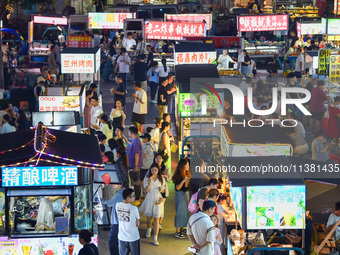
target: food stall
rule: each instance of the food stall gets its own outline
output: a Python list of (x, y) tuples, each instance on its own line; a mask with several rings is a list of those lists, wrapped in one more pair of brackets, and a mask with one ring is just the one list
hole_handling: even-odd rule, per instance
[(232, 126), (226, 125), (221, 125), (221, 150), (223, 156), (234, 157), (243, 157), (284, 156), (290, 156), (294, 153), (288, 137), (282, 128), (276, 125), (264, 125), (260, 128), (256, 128), (240, 124), (233, 124)]
[(1, 135), (0, 151), (3, 156), (0, 158), (1, 172), (1, 195), (0, 204), (1, 208), (0, 247), (0, 254), (16, 254), (20, 255), (37, 254), (53, 254), (57, 255), (72, 254), (77, 254), (82, 247), (78, 239), (77, 233), (84, 228), (94, 231), (93, 243), (98, 244), (96, 225), (93, 221), (92, 204), (92, 187), (91, 173), (93, 168), (104, 169), (96, 138), (90, 136), (55, 130), (48, 129), (41, 123), (34, 129)]
[[(282, 37), (282, 32), (287, 32), (289, 20), (288, 15), (276, 15), (271, 14), (267, 15), (241, 15), (237, 17), (237, 23), (239, 35), (242, 32), (274, 32), (277, 36), (281, 35)], [(244, 42), (244, 48), (248, 53), (250, 57), (254, 59), (258, 67), (259, 68), (264, 67), (268, 62), (272, 61), (273, 55), (276, 54), (283, 59), (285, 51), (285, 43), (283, 40), (279, 41), (254, 41), (250, 40)]]
[(339, 29), (340, 23), (340, 19), (327, 19), (327, 34), (326, 32), (327, 38), (327, 42), (332, 44), (333, 47), (338, 47), (340, 44), (340, 34)]
[(340, 50), (334, 49), (321, 49), (320, 48), (318, 58), (319, 56), (318, 67), (318, 71), (319, 75), (321, 75), (325, 77), (330, 73), (327, 72), (331, 69), (329, 69), (330, 57), (332, 55), (340, 55)]
[(279, 8), (278, 8), (276, 12), (279, 14), (284, 14), (288, 13), (291, 19), (292, 18), (315, 18), (319, 17), (318, 12), (319, 14), (319, 9), (316, 7), (308, 8), (310, 7), (297, 7), (291, 8), (291, 7), (287, 5), (286, 7), (282, 6)]
[[(64, 27), (68, 25), (68, 20), (66, 17), (62, 17), (42, 16), (33, 16), (33, 20), (28, 23), (28, 32), (29, 44), (30, 44), (28, 53), (30, 62), (39, 63), (46, 63), (50, 52), (50, 44), (48, 40), (58, 38), (60, 37), (54, 35), (55, 34), (54, 31), (57, 30), (64, 36), (64, 41), (66, 38), (66, 31)], [(52, 26), (56, 26), (54, 30), (46, 30), (44, 34), (42, 29), (38, 30), (39, 29), (34, 27), (35, 24), (42, 24)], [(39, 30), (43, 35), (42, 41), (34, 41), (34, 35), (39, 34)], [(53, 34), (53, 36), (47, 35), (45, 37), (43, 36), (47, 33)]]

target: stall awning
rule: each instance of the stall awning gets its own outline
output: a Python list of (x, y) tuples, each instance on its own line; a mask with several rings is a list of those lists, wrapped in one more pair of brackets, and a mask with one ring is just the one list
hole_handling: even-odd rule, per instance
[[(175, 66), (175, 71), (176, 79), (179, 89), (181, 93), (188, 93), (192, 92), (190, 89), (190, 79), (195, 78), (202, 78), (202, 82), (206, 80), (203, 79), (218, 79), (219, 81), (219, 76), (216, 65), (212, 64), (186, 64), (184, 65), (179, 65)], [(211, 84), (208, 84), (214, 86), (214, 84), (218, 84), (215, 82), (211, 82)]]
[[(40, 166), (47, 165), (59, 165), (63, 164), (72, 165), (76, 165), (82, 167), (92, 167), (103, 164), (98, 142), (95, 136), (86, 135), (56, 130), (48, 129), (49, 132), (56, 137), (55, 142), (48, 142), (43, 154), (41, 155), (39, 163)], [(17, 166), (23, 166), (25, 162), (31, 159), (38, 159), (39, 157), (34, 148), (34, 144), (35, 130), (25, 130), (16, 132), (0, 135), (0, 167), (6, 166), (13, 164), (21, 163), (22, 164)]]
[(184, 43), (175, 44), (175, 51), (176, 53), (181, 52), (210, 52), (210, 51), (214, 52), (216, 51), (213, 45), (214, 44), (205, 44), (200, 42), (194, 43), (191, 42), (189, 43), (184, 42)]
[(246, 125), (245, 126), (241, 124), (242, 125), (232, 125), (234, 126), (223, 125), (227, 133), (227, 137), (229, 142), (235, 144), (266, 144), (273, 143), (286, 144), (290, 144), (289, 138), (281, 127), (277, 125), (272, 126), (270, 125), (265, 125), (259, 128), (250, 127)]

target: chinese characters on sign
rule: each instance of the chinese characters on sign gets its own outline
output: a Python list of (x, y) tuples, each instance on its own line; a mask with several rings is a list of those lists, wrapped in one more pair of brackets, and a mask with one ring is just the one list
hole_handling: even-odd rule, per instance
[(181, 40), (185, 37), (204, 37), (204, 23), (191, 23), (169, 22), (164, 22), (148, 21), (145, 26), (145, 35), (146, 39), (162, 39), (177, 40)]
[(319, 67), (318, 69), (319, 75), (326, 75), (327, 71), (329, 67), (329, 62), (331, 54), (332, 55), (340, 55), (340, 50), (321, 50), (323, 49), (319, 50)]
[(165, 21), (170, 22), (203, 22), (203, 20), (205, 20), (207, 24), (207, 30), (210, 30), (212, 22), (212, 15), (210, 14), (165, 14)]
[(86, 53), (82, 54), (76, 53), (78, 54), (62, 53), (61, 56), (61, 62), (62, 73), (96, 73), (98, 70), (100, 66), (100, 57), (98, 62), (98, 53), (100, 56), (100, 50), (98, 50), (97, 53), (93, 54)]
[(241, 32), (246, 32), (267, 31), (277, 31), (288, 30), (288, 15), (263, 15), (259, 16), (239, 16), (238, 19), (238, 31)]
[(40, 112), (53, 111), (77, 111), (81, 112), (79, 101), (79, 96), (40, 96), (39, 99), (39, 110)]
[(73, 186), (78, 185), (78, 167), (64, 166), (66, 167), (10, 167), (2, 168), (2, 187), (21, 187), (44, 186)]
[(68, 19), (66, 18), (55, 17), (39, 16), (34, 16), (34, 23), (48, 24), (57, 25), (68, 25)]
[(68, 36), (67, 41), (67, 47), (74, 48), (91, 48), (92, 46), (92, 37), (90, 36)]
[(329, 73), (329, 81), (332, 83), (340, 83), (340, 55), (332, 55), (330, 56)]
[(175, 65), (182, 64), (206, 64), (213, 63), (213, 62), (216, 58), (216, 53), (215, 51), (213, 52), (186, 52), (175, 53), (174, 57), (175, 59)]
[(134, 13), (88, 13), (88, 25), (90, 29), (123, 29), (123, 21), (126, 19), (131, 19), (135, 17)]

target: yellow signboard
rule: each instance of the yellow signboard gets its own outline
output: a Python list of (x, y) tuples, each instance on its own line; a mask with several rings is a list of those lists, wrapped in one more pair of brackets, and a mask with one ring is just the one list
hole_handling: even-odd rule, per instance
[(340, 83), (340, 55), (332, 55), (330, 56), (329, 71), (329, 81), (332, 83)]

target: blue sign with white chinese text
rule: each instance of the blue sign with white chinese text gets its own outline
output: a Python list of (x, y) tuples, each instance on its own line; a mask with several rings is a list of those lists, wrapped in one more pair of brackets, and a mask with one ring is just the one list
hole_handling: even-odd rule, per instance
[(48, 186), (74, 186), (78, 185), (78, 168), (71, 166), (60, 166), (56, 167), (52, 166), (46, 166), (44, 167), (8, 167), (2, 168), (2, 187), (25, 187)]

